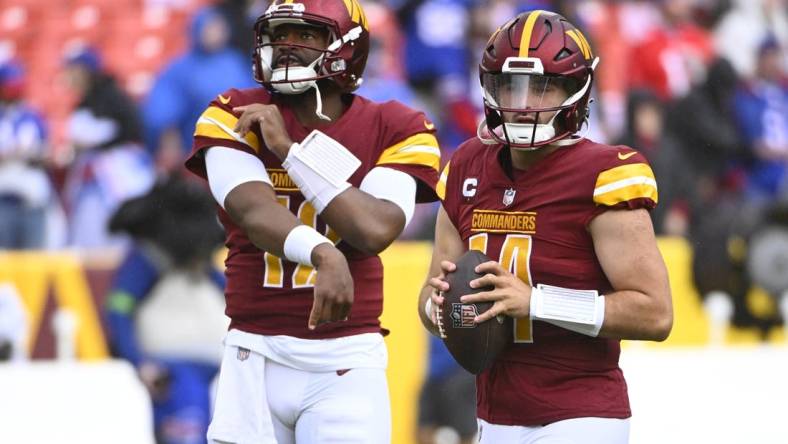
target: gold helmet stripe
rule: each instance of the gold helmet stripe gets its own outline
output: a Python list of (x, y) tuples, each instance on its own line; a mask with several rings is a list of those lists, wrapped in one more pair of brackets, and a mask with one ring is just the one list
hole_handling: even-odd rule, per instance
[(568, 36), (572, 38), (576, 44), (580, 49), (585, 59), (590, 59), (591, 55), (590, 54), (590, 49), (584, 41), (584, 39), (578, 35), (579, 33), (575, 30), (569, 30), (565, 32)]
[(529, 50), (533, 29), (535, 25), (536, 21), (541, 13), (546, 11), (541, 10), (537, 10), (531, 12), (528, 16), (524, 25), (523, 30), (521, 37), (519, 51), (519, 57), (528, 57)]

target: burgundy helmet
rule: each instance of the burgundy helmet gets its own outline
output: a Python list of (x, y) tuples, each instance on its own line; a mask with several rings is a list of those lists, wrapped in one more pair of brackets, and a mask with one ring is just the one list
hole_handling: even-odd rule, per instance
[[(502, 143), (519, 149), (532, 149), (557, 142), (578, 132), (588, 116), (593, 71), (598, 61), (594, 56), (585, 36), (561, 15), (543, 10), (536, 10), (520, 14), (501, 27), (492, 35), (485, 48), (479, 68), (484, 104), (485, 120), (479, 127), (479, 138), (486, 143)], [(550, 103), (542, 104), (544, 98), (555, 92), (558, 87), (569, 97), (560, 104)], [(555, 112), (555, 116), (547, 124), (539, 124), (539, 115), (546, 112)], [(504, 123), (503, 112), (525, 117)]]
[[(255, 80), (270, 89), (289, 94), (298, 94), (313, 86), (317, 80), (327, 78), (335, 82), (343, 92), (351, 92), (360, 86), (369, 50), (369, 36), (367, 20), (358, 0), (274, 0), (265, 13), (258, 18), (254, 26), (255, 40), (255, 49), (253, 55), (253, 67)], [(301, 46), (285, 43), (272, 42), (270, 37), (275, 27), (284, 23), (303, 24), (326, 28), (329, 33), (328, 48), (308, 48), (322, 50), (323, 54), (307, 67), (309, 71), (300, 68), (296, 75), (293, 69), (284, 68), (282, 73), (272, 67), (273, 46), (285, 46), (296, 47)]]

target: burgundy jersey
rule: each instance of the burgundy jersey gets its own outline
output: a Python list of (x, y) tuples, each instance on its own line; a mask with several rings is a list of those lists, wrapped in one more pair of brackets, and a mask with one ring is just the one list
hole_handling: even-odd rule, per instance
[[(267, 149), (257, 126), (243, 138), (232, 130), (241, 114), (232, 112), (233, 107), (257, 103), (278, 105), (290, 137), (295, 141), (302, 141), (312, 130), (301, 125), (291, 110), (262, 88), (231, 90), (218, 96), (201, 115), (196, 125), (193, 150), (185, 166), (205, 179), (204, 149), (215, 146), (230, 147), (248, 152), (260, 158), (265, 165), (280, 203), (292, 212), (304, 223), (329, 237), (347, 257), (354, 283), (355, 297), (348, 322), (327, 324), (313, 331), (306, 327), (313, 300), (313, 287), (317, 273), (312, 267), (291, 262), (258, 249), (220, 206), (217, 211), (226, 232), (226, 245), (229, 250), (226, 262), (226, 313), (231, 319), (231, 327), (247, 332), (268, 335), (286, 335), (309, 339), (330, 338), (370, 332), (381, 332), (379, 317), (382, 311), (383, 273), (380, 257), (364, 254), (339, 239), (338, 235), (326, 225), (290, 178), (275, 155)], [(346, 112), (334, 122), (319, 129), (342, 144), (361, 161), (361, 165), (348, 181), (357, 188), (366, 174), (377, 165), (404, 171), (418, 180), (418, 201), (437, 200), (434, 190), (438, 177), (440, 154), (433, 126), (424, 115), (397, 102), (377, 104), (358, 96), (347, 96), (349, 101)]]
[[(627, 147), (602, 145), (585, 140), (555, 151), (526, 171), (515, 170), (511, 179), (500, 163), (508, 153), (501, 145), (487, 146), (474, 139), (463, 144), (443, 170), (438, 186), (445, 210), (468, 248), (480, 250), (530, 285), (544, 284), (580, 290), (598, 290), (601, 295), (613, 290), (596, 256), (588, 225), (594, 217), (611, 208), (634, 209), (655, 207), (657, 200), (656, 181), (643, 155)], [(591, 337), (524, 317), (515, 321), (513, 342), (490, 368), (477, 377), (477, 415), (494, 424), (534, 426), (575, 417), (598, 417), (625, 418), (630, 416), (626, 384), (618, 364), (620, 345), (618, 340)]]

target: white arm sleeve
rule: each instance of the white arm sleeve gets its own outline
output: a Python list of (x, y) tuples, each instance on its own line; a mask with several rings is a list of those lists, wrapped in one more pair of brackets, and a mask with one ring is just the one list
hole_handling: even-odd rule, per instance
[(416, 196), (417, 184), (416, 180), (411, 176), (401, 171), (384, 167), (376, 167), (367, 173), (360, 185), (359, 189), (377, 198), (389, 201), (397, 205), (403, 211), (405, 218), (405, 227), (407, 227), (414, 213)]
[(246, 152), (226, 147), (215, 146), (207, 149), (205, 156), (206, 170), (210, 189), (216, 201), (223, 209), (226, 197), (237, 186), (247, 182), (260, 181), (272, 185), (271, 181), (263, 163), (259, 158)]

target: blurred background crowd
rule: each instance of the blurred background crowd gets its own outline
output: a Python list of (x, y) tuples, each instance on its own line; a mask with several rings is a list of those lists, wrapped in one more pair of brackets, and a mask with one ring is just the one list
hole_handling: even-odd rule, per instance
[[(371, 28), (372, 48), (360, 94), (378, 101), (394, 99), (426, 111), (437, 127), (445, 162), (461, 141), (474, 136), (482, 114), (477, 62), (489, 34), (516, 13), (534, 8), (558, 11), (584, 31), (601, 62), (596, 73), (588, 137), (608, 144), (625, 144), (643, 152), (654, 167), (661, 199), (653, 218), (658, 235), (685, 237), (693, 248), (693, 280), (701, 296), (723, 292), (731, 297), (733, 324), (757, 327), (764, 335), (783, 320), (779, 310), (758, 310), (746, 297), (754, 283), (777, 300), (788, 287), (788, 6), (787, 0), (362, 0)], [(0, 250), (41, 250), (120, 251), (124, 258), (106, 301), (114, 351), (142, 368), (140, 353), (128, 332), (131, 315), (163, 270), (175, 265), (205, 278), (205, 288), (223, 285), (209, 265), (211, 250), (220, 244), (220, 234), (196, 245), (173, 238), (216, 228), (199, 216), (214, 211), (181, 166), (190, 149), (195, 120), (211, 99), (228, 88), (255, 87), (251, 73), (252, 22), (267, 8), (267, 0), (0, 0)], [(422, 205), (404, 237), (431, 240), (436, 205)], [(165, 217), (152, 217), (165, 206), (172, 208), (171, 220), (200, 220), (198, 228), (185, 231)], [(159, 370), (147, 368), (149, 390), (155, 394)], [(196, 381), (216, 369), (198, 367), (186, 375)], [(429, 374), (445, 374), (440, 356)]]

